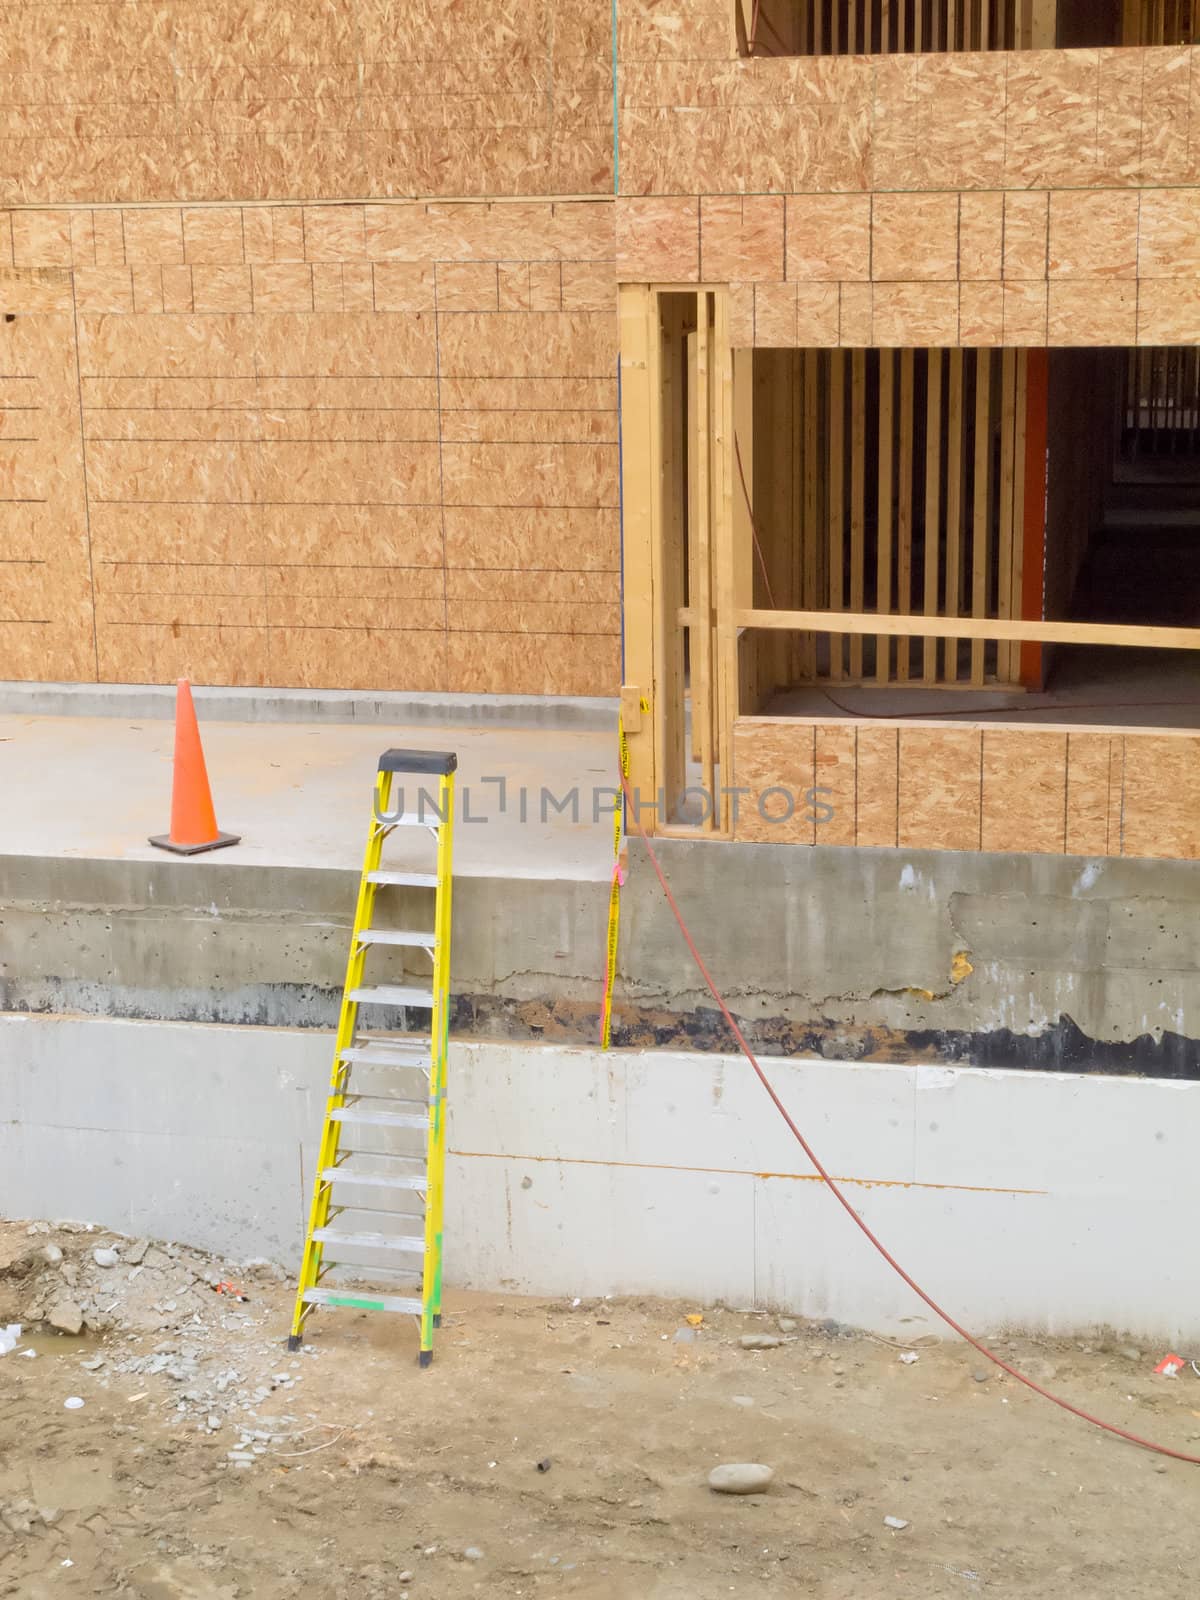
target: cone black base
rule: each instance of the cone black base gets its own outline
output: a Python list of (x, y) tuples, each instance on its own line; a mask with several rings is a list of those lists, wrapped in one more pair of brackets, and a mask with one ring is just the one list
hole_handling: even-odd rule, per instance
[(235, 845), (241, 841), (241, 836), (220, 832), (217, 837), (211, 841), (195, 844), (182, 844), (173, 842), (168, 835), (149, 837), (149, 844), (180, 855), (194, 855), (227, 846)]

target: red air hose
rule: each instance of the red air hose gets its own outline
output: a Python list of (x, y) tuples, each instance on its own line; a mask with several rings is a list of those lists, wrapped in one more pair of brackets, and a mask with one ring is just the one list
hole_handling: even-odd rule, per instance
[(944, 1310), (897, 1261), (847, 1199), (837, 1181), (829, 1173), (779, 1098), (718, 990), (700, 954), (665, 877), (653, 847), (640, 822), (627, 778), (622, 778), (628, 813), (648, 852), (649, 858), (687, 947), (733, 1035), (775, 1107), (827, 1188), (880, 1256), (935, 1315), (981, 1355), (1029, 1389), (1087, 1423), (1145, 1449), (1190, 1464), (1200, 1466), (1200, 1457), (1153, 1442), (1100, 1418), (1048, 1391), (997, 1355)]

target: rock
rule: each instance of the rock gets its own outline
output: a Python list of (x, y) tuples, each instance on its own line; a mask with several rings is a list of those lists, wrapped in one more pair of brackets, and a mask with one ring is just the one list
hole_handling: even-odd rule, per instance
[(40, 1259), (48, 1265), (59, 1265), (63, 1259), (63, 1253), (60, 1247), (52, 1243), (46, 1243), (38, 1252)]
[(976, 1383), (983, 1384), (989, 1381), (992, 1375), (990, 1371), (981, 1369), (976, 1371), (972, 1375), (973, 1379)]
[(403, 1584), (411, 1582), (414, 1575), (411, 1570), (405, 1570), (398, 1575), (397, 1582)]
[(484, 1559), (484, 1553), (479, 1547), (469, 1546), (464, 1549), (463, 1555), (466, 1560), (473, 1561), (479, 1561)]
[(115, 1249), (104, 1247), (93, 1250), (93, 1259), (97, 1265), (103, 1268), (111, 1268), (119, 1265), (120, 1257)]
[(794, 1318), (780, 1316), (777, 1320), (777, 1326), (780, 1332), (784, 1334), (794, 1334), (797, 1330), (798, 1324)]
[(83, 1312), (73, 1300), (64, 1297), (56, 1301), (49, 1307), (45, 1319), (51, 1328), (69, 1335), (79, 1335), (84, 1327)]
[(767, 1334), (748, 1334), (741, 1336), (739, 1341), (741, 1348), (747, 1350), (763, 1350), (775, 1348), (781, 1346), (782, 1341), (778, 1336)]
[(774, 1478), (774, 1470), (767, 1465), (746, 1463), (722, 1464), (711, 1471), (708, 1478), (709, 1487), (716, 1493), (736, 1495), (745, 1495), (765, 1492)]
[(744, 1395), (734, 1395), (730, 1397), (733, 1404), (743, 1407), (753, 1407), (755, 1402), (752, 1397)]
[(26, 1500), (18, 1500), (5, 1505), (0, 1505), (0, 1523), (12, 1533), (18, 1535), (28, 1535), (32, 1529), (32, 1519), (36, 1512), (32, 1503)]
[(1139, 1348), (1131, 1346), (1123, 1346), (1118, 1349), (1118, 1355), (1123, 1359), (1132, 1363), (1139, 1363), (1143, 1358), (1142, 1352)]
[(132, 1266), (140, 1265), (143, 1261), (149, 1248), (149, 1240), (140, 1237), (128, 1247), (125, 1254), (125, 1262)]
[(82, 1370), (91, 1372), (98, 1371), (105, 1363), (105, 1358), (102, 1354), (98, 1354), (88, 1360), (81, 1363)]
[(897, 1532), (902, 1531), (910, 1526), (909, 1521), (893, 1516), (888, 1516), (884, 1518), (884, 1525), (890, 1529)]

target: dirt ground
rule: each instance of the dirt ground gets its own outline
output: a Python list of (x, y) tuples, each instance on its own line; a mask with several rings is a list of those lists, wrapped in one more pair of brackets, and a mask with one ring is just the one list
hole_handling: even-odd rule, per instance
[[(432, 1369), (418, 1370), (411, 1320), (344, 1310), (315, 1319), (303, 1354), (285, 1354), (289, 1288), (263, 1269), (244, 1272), (245, 1304), (211, 1290), (221, 1268), (111, 1235), (0, 1223), (0, 1324), (22, 1303), (38, 1311), (57, 1272), (108, 1331), (71, 1337), (30, 1328), (0, 1363), (0, 1595), (32, 1600), (103, 1596), (156, 1600), (450, 1600), (468, 1596), (585, 1596), (600, 1600), (709, 1600), (777, 1594), (836, 1600), (913, 1600), (947, 1596), (1160, 1600), (1195, 1595), (1200, 1544), (1200, 1469), (1166, 1461), (1104, 1436), (1046, 1404), (955, 1343), (917, 1345), (918, 1361), (903, 1363), (900, 1348), (832, 1326), (663, 1302), (564, 1302), (454, 1295)], [(1200, 1453), (1200, 1378), (1153, 1376), (1156, 1356), (1101, 1336), (1081, 1341), (1002, 1340), (1002, 1353), (1063, 1393), (1134, 1430)], [(705, 1480), (715, 1464), (762, 1461), (776, 1471), (769, 1492), (740, 1499), (713, 1494)], [(742, 1349), (744, 1334), (776, 1335), (774, 1348)], [(96, 1269), (91, 1253), (112, 1246), (121, 1261)], [(157, 1274), (152, 1300), (133, 1292)]]

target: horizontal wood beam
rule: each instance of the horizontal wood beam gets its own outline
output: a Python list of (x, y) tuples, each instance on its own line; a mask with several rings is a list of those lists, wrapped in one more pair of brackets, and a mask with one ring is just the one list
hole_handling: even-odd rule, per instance
[(837, 612), (743, 609), (735, 613), (738, 627), (844, 635), (877, 635), (1085, 645), (1105, 645), (1129, 648), (1150, 648), (1200, 650), (1200, 628), (1150, 627), (1108, 624), (935, 617), (922, 615), (896, 615)]

